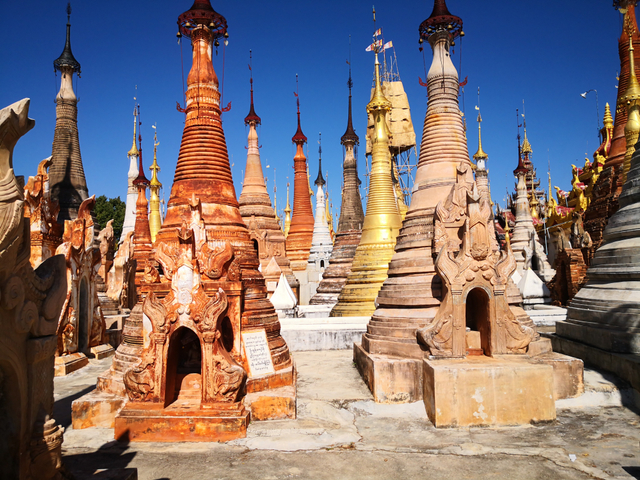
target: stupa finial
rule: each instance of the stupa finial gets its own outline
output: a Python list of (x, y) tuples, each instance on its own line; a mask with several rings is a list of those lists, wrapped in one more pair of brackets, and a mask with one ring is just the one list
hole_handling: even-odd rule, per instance
[(54, 70), (62, 71), (62, 68), (67, 67), (80, 76), (81, 70), (81, 66), (72, 54), (70, 36), (70, 32), (71, 26), (70, 22), (71, 8), (70, 2), (69, 2), (66, 9), (68, 19), (66, 27), (66, 42), (62, 54), (54, 62)]
[(252, 70), (252, 52), (250, 49), (250, 60), (249, 64), (250, 76), (250, 97), (251, 101), (249, 114), (245, 118), (245, 125), (252, 124), (257, 125), (261, 124), (261, 119), (256, 113), (254, 107), (253, 81)]
[(324, 186), (326, 183), (322, 174), (322, 169), (321, 156), (322, 152), (321, 141), (321, 133), (319, 133), (319, 168), (318, 175), (314, 183), (317, 187)]

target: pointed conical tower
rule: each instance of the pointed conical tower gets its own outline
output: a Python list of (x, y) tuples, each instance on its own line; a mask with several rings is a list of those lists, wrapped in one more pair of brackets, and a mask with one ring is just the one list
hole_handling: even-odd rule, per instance
[(291, 213), (292, 211), (289, 200), (289, 191), (290, 185), (291, 184), (287, 183), (287, 200), (286, 205), (284, 211), (285, 212), (284, 227), (283, 231), (286, 239), (288, 236), (291, 224)]
[(372, 138), (372, 154), (368, 201), (360, 242), (356, 250), (351, 269), (344, 287), (338, 298), (338, 302), (331, 311), (330, 316), (370, 316), (375, 309), (375, 299), (382, 284), (387, 277), (387, 272), (400, 226), (402, 222), (400, 216), (392, 178), (391, 154), (389, 148), (389, 132), (386, 117), (391, 109), (391, 104), (383, 95), (380, 80), (380, 65), (378, 59), (378, 48), (375, 47), (375, 88), (371, 100), (367, 106), (367, 112), (373, 115), (375, 128)]
[[(275, 311), (268, 299), (256, 252), (240, 213), (236, 198), (221, 120), (219, 83), (212, 64), (212, 51), (227, 34), (227, 22), (223, 16), (213, 10), (209, 0), (195, 0), (193, 7), (178, 17), (179, 36), (191, 38), (193, 61), (187, 82), (185, 123), (178, 161), (164, 222), (156, 238), (153, 253), (146, 263), (143, 288), (144, 300), (136, 305), (124, 329), (124, 342), (119, 348), (110, 375), (99, 380), (97, 393), (126, 394), (130, 400), (115, 417), (115, 436), (127, 435), (132, 440), (172, 441), (179, 430), (181, 439), (222, 441), (245, 436), (250, 407), (252, 420), (295, 417), (294, 371), (288, 348), (280, 333), (280, 325)], [(265, 395), (258, 392), (285, 387)], [(259, 359), (254, 355), (257, 348), (262, 353)], [(253, 350), (244, 344), (253, 340)], [(180, 415), (175, 415), (178, 398)], [(152, 416), (154, 428), (148, 428)], [(193, 355), (201, 361), (192, 362)]]
[(137, 190), (133, 182), (138, 178), (138, 161), (139, 153), (137, 145), (137, 107), (134, 107), (134, 116), (133, 143), (131, 148), (127, 154), (129, 160), (128, 183), (126, 202), (126, 207), (125, 216), (123, 224), (121, 236), (119, 242), (122, 243), (129, 232), (133, 232), (135, 225), (136, 212)]
[(347, 130), (340, 140), (345, 149), (343, 165), (343, 178), (342, 201), (339, 221), (329, 265), (323, 275), (322, 281), (318, 287), (316, 295), (312, 297), (310, 304), (321, 305), (319, 304), (332, 305), (338, 302), (338, 297), (346, 282), (351, 269), (356, 250), (362, 234), (362, 226), (364, 222), (364, 214), (359, 190), (360, 182), (357, 169), (357, 160), (355, 156), (355, 149), (359, 142), (359, 138), (353, 127), (352, 118), (352, 99), (351, 90), (353, 86), (350, 67), (348, 85), (349, 89), (348, 118)]
[[(250, 86), (250, 96), (251, 100), (249, 113), (245, 119), (245, 125), (249, 126), (247, 160), (242, 191), (239, 200), (239, 210), (242, 217), (249, 230), (250, 238), (256, 248), (262, 271), (264, 272), (271, 259), (275, 258), (281, 270), (285, 275), (294, 292), (298, 292), (299, 284), (291, 269), (291, 265), (285, 253), (285, 237), (278, 224), (265, 183), (260, 156), (258, 137), (256, 126), (261, 124), (261, 118), (255, 113), (252, 71), (251, 70)], [(274, 292), (278, 278), (276, 278), (269, 291)]]
[(311, 204), (307, 162), (302, 148), (308, 139), (302, 132), (300, 121), (300, 104), (298, 95), (296, 92), (297, 108), (297, 130), (291, 141), (296, 144), (296, 153), (294, 157), (294, 195), (293, 212), (289, 229), (286, 240), (286, 254), (290, 261), (292, 269), (302, 285), (305, 281), (307, 263), (309, 256), (313, 234), (314, 220)]
[[(435, 0), (432, 14), (419, 27), (420, 41), (428, 40), (433, 52), (433, 60), (427, 76), (427, 89), (428, 103), (411, 203), (398, 238), (394, 256), (389, 265), (389, 278), (385, 281), (376, 301), (378, 306), (370, 321), (361, 346), (356, 346), (355, 360), (364, 378), (369, 378), (369, 387), (381, 401), (394, 395), (394, 385), (386, 377), (378, 377), (371, 354), (395, 355), (422, 360), (424, 353), (416, 338), (415, 330), (430, 324), (438, 309), (441, 299), (441, 280), (435, 271), (434, 256), (438, 253), (434, 247), (434, 214), (436, 205), (448, 197), (457, 179), (457, 170), (461, 164), (470, 170), (472, 166), (469, 158), (463, 121), (458, 102), (459, 79), (449, 54), (451, 43), (462, 33), (462, 20), (449, 12), (444, 0)], [(421, 398), (421, 392), (410, 383), (408, 396), (417, 400)], [(387, 362), (382, 356), (380, 362)]]
[(149, 222), (151, 241), (154, 242), (162, 224), (162, 219), (160, 209), (160, 201), (159, 192), (162, 187), (162, 183), (158, 179), (158, 173), (160, 169), (157, 162), (157, 146), (159, 146), (159, 142), (157, 140), (157, 131), (154, 125), (154, 155), (152, 165), (149, 167), (152, 173), (152, 177), (149, 184), (150, 195)]
[(325, 197), (324, 188), (326, 184), (322, 174), (322, 169), (321, 156), (322, 152), (321, 143), (321, 135), (320, 133), (319, 150), (319, 169), (317, 177), (314, 183), (317, 187), (316, 202), (315, 219), (311, 249), (307, 267), (307, 279), (308, 277), (307, 291), (303, 297), (301, 294), (301, 303), (304, 296), (307, 305), (310, 300), (315, 294), (329, 261), (333, 247), (333, 243), (327, 222)]
[(68, 20), (66, 28), (66, 42), (62, 53), (59, 58), (54, 61), (54, 70), (61, 73), (61, 86), (55, 100), (56, 104), (56, 123), (52, 151), (52, 164), (49, 170), (52, 199), (60, 204), (60, 211), (58, 215), (58, 223), (63, 224), (65, 220), (71, 220), (76, 219), (80, 205), (88, 196), (88, 190), (81, 157), (77, 123), (77, 98), (73, 89), (73, 74), (80, 76), (81, 66), (74, 57), (71, 49), (70, 34), (71, 26), (70, 21), (71, 7), (69, 2), (67, 9)]
[(472, 156), (476, 162), (476, 181), (479, 195), (491, 202), (488, 179), (488, 173), (486, 167), (486, 162), (488, 159), (488, 155), (483, 150), (482, 146), (481, 129), (482, 118), (479, 110), (477, 119), (478, 125), (478, 151)]
[[(136, 266), (135, 283), (138, 296), (142, 294), (142, 286), (145, 267), (151, 255), (152, 245), (152, 241), (149, 218), (148, 202), (146, 193), (150, 183), (144, 173), (142, 153), (142, 139), (140, 130), (138, 137), (139, 146), (138, 163), (138, 175), (133, 184), (137, 191), (135, 224), (134, 228), (133, 245), (133, 257), (136, 261)], [(138, 115), (140, 115), (140, 108), (138, 105)]]

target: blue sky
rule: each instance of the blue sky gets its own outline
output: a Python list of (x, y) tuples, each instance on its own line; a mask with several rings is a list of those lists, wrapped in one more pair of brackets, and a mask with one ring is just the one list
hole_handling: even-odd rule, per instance
[[(621, 15), (611, 7), (611, 1), (559, 2), (512, 2), (448, 0), (449, 11), (463, 19), (466, 36), (455, 48), (453, 63), (461, 69), (461, 79), (468, 77), (465, 98), (470, 155), (477, 151), (476, 92), (480, 86), (483, 121), (483, 148), (487, 152), (493, 199), (502, 204), (506, 189), (513, 190), (513, 170), (517, 163), (515, 110), (526, 100), (528, 136), (534, 150), (533, 160), (545, 190), (548, 160), (551, 165), (552, 182), (569, 189), (572, 163), (581, 164), (597, 147), (596, 101), (593, 92), (585, 100), (578, 94), (592, 88), (598, 90), (600, 118), (606, 101), (615, 109)], [(239, 196), (246, 153), (246, 128), (243, 122), (249, 108), (249, 52), (252, 48), (256, 111), (263, 121), (259, 130), (261, 155), (270, 193), (273, 193), (273, 169), (277, 171), (278, 209), (284, 208), (287, 177), (293, 182), (292, 161), (295, 151), (290, 139), (296, 131), (295, 75), (299, 73), (302, 128), (308, 139), (312, 180), (317, 174), (318, 131), (323, 133), (323, 169), (329, 171), (329, 194), (336, 210), (340, 203), (342, 148), (339, 141), (346, 127), (349, 34), (352, 38), (354, 128), (361, 138), (359, 161), (361, 178), (365, 170), (364, 143), (366, 112), (373, 70), (373, 54), (364, 51), (372, 35), (371, 1), (212, 1), (213, 7), (228, 19), (230, 39), (224, 54), (224, 104), (232, 101), (232, 109), (222, 117), (237, 192)], [(153, 157), (153, 124), (158, 124), (158, 159), (167, 200), (178, 155), (184, 116), (176, 110), (176, 101), (182, 101), (181, 49), (176, 40), (177, 16), (191, 6), (192, 0), (151, 0), (101, 2), (78, 0), (72, 2), (72, 48), (83, 69), (78, 83), (80, 144), (90, 194), (125, 197), (128, 165), (126, 153), (131, 146), (133, 97), (136, 93), (142, 110), (144, 158), (147, 170)], [(0, 54), (0, 103), (2, 107), (26, 97), (31, 98), (30, 114), (37, 126), (19, 142), (13, 159), (17, 175), (35, 175), (38, 162), (50, 155), (55, 123), (55, 100), (60, 78), (54, 75), (52, 63), (61, 53), (65, 41), (66, 0), (31, 0), (28, 13), (22, 1), (0, 3), (0, 30), (5, 38)], [(416, 136), (420, 140), (426, 106), (426, 89), (418, 84), (418, 77), (425, 77), (423, 54), (418, 51), (418, 25), (430, 15), (433, 5), (431, 0), (376, 2), (377, 26), (382, 27), (385, 39), (393, 41), (404, 86), (409, 99)], [(182, 48), (185, 79), (191, 64), (191, 45), (186, 38)], [(223, 48), (213, 62), (220, 80), (223, 76)], [(425, 44), (424, 59), (429, 69), (431, 49)]]

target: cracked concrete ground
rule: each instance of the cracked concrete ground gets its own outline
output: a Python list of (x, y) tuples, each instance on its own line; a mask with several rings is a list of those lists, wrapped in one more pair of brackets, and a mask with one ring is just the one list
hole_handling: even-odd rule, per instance
[(67, 428), (63, 448), (65, 465), (78, 478), (108, 478), (95, 473), (103, 469), (137, 468), (141, 480), (214, 479), (397, 479), (415, 478), (462, 479), (583, 479), (640, 478), (640, 416), (625, 406), (631, 404), (631, 395), (617, 379), (588, 370), (585, 375), (588, 391), (583, 398), (559, 401), (556, 422), (516, 427), (435, 429), (427, 418), (422, 402), (400, 405), (376, 404), (353, 364), (351, 351), (294, 352), (298, 373), (298, 419), (250, 423), (246, 438), (227, 443), (185, 443), (177, 444), (143, 443), (119, 444), (113, 440), (113, 430), (101, 429), (72, 430), (70, 426), (70, 402), (93, 388), (97, 375), (110, 366), (111, 359), (93, 361), (89, 367), (65, 377), (55, 379), (55, 418)]

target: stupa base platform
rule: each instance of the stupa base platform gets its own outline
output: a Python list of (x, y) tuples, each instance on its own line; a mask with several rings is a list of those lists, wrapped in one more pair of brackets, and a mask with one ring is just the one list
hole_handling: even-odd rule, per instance
[(294, 385), (280, 388), (251, 393), (245, 396), (244, 403), (249, 409), (251, 413), (251, 421), (275, 420), (288, 419), (295, 419), (297, 415), (296, 400), (296, 386), (294, 382)]
[(89, 356), (98, 360), (109, 357), (115, 355), (115, 349), (111, 345), (107, 344), (102, 344), (104, 345), (99, 345), (95, 347), (91, 347)]
[(530, 309), (525, 308), (525, 311), (537, 327), (555, 326), (557, 322), (564, 321), (567, 315), (567, 309), (550, 305), (537, 304)]
[(114, 428), (116, 415), (123, 407), (126, 401), (124, 396), (120, 396), (96, 390), (94, 390), (72, 402), (72, 425), (74, 430), (84, 429), (93, 427), (104, 428)]
[(353, 358), (359, 372), (373, 395), (375, 401), (379, 403), (408, 403), (422, 400), (423, 393), (422, 380), (422, 359), (405, 358), (369, 353), (358, 343), (353, 344), (354, 353)]
[(630, 384), (633, 389), (640, 392), (640, 354), (624, 354), (608, 351), (554, 334), (549, 334), (548, 336), (552, 342), (554, 350), (583, 360), (586, 365), (613, 373)]
[(501, 358), (481, 356), (462, 359), (453, 359), (423, 360), (423, 398), (428, 417), (435, 427), (485, 426), (494, 425), (517, 425), (553, 421), (556, 417), (552, 366), (532, 362), (528, 357), (514, 358), (512, 354), (507, 358)]
[(224, 442), (245, 437), (250, 414), (242, 404), (217, 405), (215, 408), (205, 409), (197, 407), (178, 408), (162, 408), (162, 405), (129, 402), (116, 417), (114, 435), (116, 440), (126, 442), (130, 441), (151, 442), (209, 442), (220, 441)]
[(335, 304), (335, 303), (331, 304), (324, 304), (320, 305), (316, 304), (308, 305), (303, 305), (298, 307), (298, 316), (302, 318), (320, 318), (329, 317), (329, 314)]
[(366, 331), (369, 317), (327, 317), (321, 318), (280, 318), (281, 333), (291, 351), (307, 351), (352, 349), (354, 342), (358, 342)]
[(56, 377), (65, 376), (89, 364), (89, 361), (85, 354), (80, 352), (76, 352), (68, 355), (59, 356), (55, 357), (55, 362), (54, 373)]
[(626, 354), (624, 353), (640, 354), (640, 328), (631, 329), (627, 328), (623, 328), (617, 329), (611, 326), (605, 326), (605, 328), (601, 328), (601, 324), (573, 320), (559, 322), (556, 326), (556, 334), (561, 337), (594, 347), (608, 352)]

